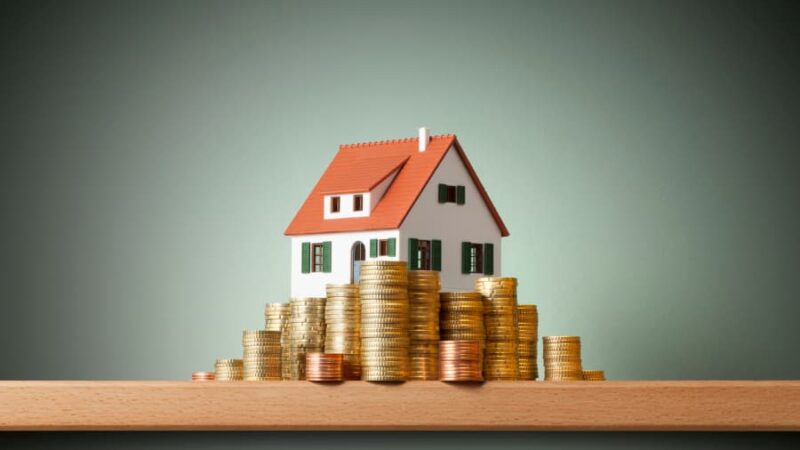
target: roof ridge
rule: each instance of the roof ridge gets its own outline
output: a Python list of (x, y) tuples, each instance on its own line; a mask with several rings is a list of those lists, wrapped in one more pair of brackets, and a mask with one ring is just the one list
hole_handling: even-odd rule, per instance
[[(339, 144), (339, 150), (357, 148), (379, 145), (384, 145), (402, 143), (414, 142), (419, 140), (419, 137), (410, 137), (406, 138), (402, 138), (386, 140), (369, 141), (356, 143), (346, 144)], [(430, 137), (431, 140), (435, 139), (450, 138), (454, 137), (454, 134), (442, 134), (438, 135), (434, 135)]]

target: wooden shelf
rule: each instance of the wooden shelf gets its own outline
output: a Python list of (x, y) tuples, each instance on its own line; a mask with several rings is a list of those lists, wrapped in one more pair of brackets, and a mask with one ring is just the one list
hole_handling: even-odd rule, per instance
[(399, 384), (378, 384), (363, 382), (348, 382), (336, 385), (324, 385), (305, 382), (209, 382), (171, 381), (0, 381), (0, 430), (800, 430), (800, 381), (666, 381), (644, 382), (493, 382), (470, 385), (459, 385), (436, 382), (410, 382)]

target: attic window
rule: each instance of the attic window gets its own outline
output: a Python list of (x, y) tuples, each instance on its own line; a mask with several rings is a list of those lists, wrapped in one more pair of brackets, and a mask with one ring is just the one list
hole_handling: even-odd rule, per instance
[(363, 195), (357, 194), (359, 195), (354, 195), (353, 202), (353, 210), (356, 211), (362, 211), (363, 209)]
[(461, 185), (454, 185), (438, 184), (438, 203), (455, 203), (459, 205), (465, 204), (465, 186)]
[(331, 202), (330, 207), (331, 213), (336, 213), (340, 212), (340, 205), (341, 201), (339, 196), (335, 196), (331, 197)]

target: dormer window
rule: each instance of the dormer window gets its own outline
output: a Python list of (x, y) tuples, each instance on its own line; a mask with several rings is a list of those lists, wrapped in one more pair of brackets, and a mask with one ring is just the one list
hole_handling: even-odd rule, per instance
[(331, 196), (330, 209), (331, 213), (336, 213), (340, 212), (341, 202), (341, 198), (338, 196), (333, 196), (332, 198)]
[(363, 211), (363, 195), (359, 194), (355, 195), (354, 194), (353, 203), (353, 211), (360, 212), (358, 211)]

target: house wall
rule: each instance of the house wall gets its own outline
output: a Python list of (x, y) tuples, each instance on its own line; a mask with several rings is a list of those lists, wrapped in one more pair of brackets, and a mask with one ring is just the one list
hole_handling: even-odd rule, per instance
[[(325, 297), (325, 285), (329, 283), (349, 283), (351, 278), (351, 254), (352, 246), (356, 241), (360, 241), (365, 245), (366, 255), (366, 260), (399, 260), (399, 248), (395, 257), (386, 257), (370, 258), (369, 253), (370, 239), (382, 239), (397, 238), (400, 245), (399, 230), (381, 230), (379, 231), (354, 232), (291, 236), (291, 297)], [(327, 273), (318, 272), (302, 273), (302, 263), (301, 254), (303, 242), (320, 243), (325, 241), (331, 241), (331, 272)]]
[[(473, 290), (475, 280), (483, 274), (461, 274), (461, 242), (466, 241), (477, 243), (494, 243), (494, 275), (501, 275), (501, 232), (457, 152), (454, 148), (450, 148), (400, 228), (400, 238), (398, 242), (399, 253), (402, 260), (408, 260), (408, 238), (427, 239), (438, 239), (442, 241), (442, 268), (441, 277), (443, 290)], [(438, 203), (438, 187), (440, 183), (465, 186), (465, 204), (445, 203)]]

